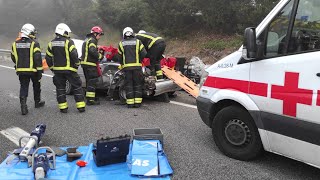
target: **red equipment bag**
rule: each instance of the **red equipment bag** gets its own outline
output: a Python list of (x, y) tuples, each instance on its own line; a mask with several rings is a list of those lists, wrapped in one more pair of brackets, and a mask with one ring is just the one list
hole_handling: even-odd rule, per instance
[(118, 49), (113, 47), (114, 46), (109, 45), (111, 46), (105, 48), (106, 56), (106, 57), (108, 60), (112, 60), (114, 56), (114, 55), (118, 53)]
[(160, 64), (162, 68), (164, 65), (168, 67), (173, 69), (175, 67), (177, 60), (175, 57), (167, 57), (169, 58), (165, 58), (161, 59)]

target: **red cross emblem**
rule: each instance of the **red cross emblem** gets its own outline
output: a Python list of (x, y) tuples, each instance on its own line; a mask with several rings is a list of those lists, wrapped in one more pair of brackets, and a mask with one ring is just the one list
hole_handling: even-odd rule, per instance
[(297, 103), (309, 105), (312, 105), (312, 99), (313, 91), (311, 90), (305, 89), (301, 89), (298, 87), (299, 77), (299, 73), (290, 72), (286, 72), (285, 75), (285, 79), (284, 86), (272, 85), (271, 88), (271, 98), (282, 100), (283, 100), (283, 114), (290, 116), (296, 117), (296, 115)]

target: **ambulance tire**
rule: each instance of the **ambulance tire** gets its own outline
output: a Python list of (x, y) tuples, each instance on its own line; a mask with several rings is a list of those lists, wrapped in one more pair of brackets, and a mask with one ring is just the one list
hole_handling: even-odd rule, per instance
[(250, 114), (246, 110), (241, 107), (237, 106), (230, 106), (224, 108), (217, 113), (213, 121), (212, 128), (213, 137), (216, 144), (220, 151), (229, 157), (239, 160), (248, 161), (256, 158), (263, 152), (263, 148), (260, 136), (257, 128)]

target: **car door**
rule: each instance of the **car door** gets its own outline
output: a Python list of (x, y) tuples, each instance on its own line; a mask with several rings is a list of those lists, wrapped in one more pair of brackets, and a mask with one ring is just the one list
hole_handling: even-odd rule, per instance
[(260, 115), (263, 126), (261, 130), (267, 135), (268, 144), (270, 145), (268, 150), (277, 153), (318, 166), (320, 166), (320, 139), (315, 137), (320, 137), (320, 94), (320, 54), (320, 0), (291, 0), (269, 24), (269, 25), (257, 39), (259, 47), (258, 54), (260, 59), (251, 63), (250, 78), (250, 82), (261, 82), (266, 84), (265, 88), (260, 90), (268, 92), (263, 96), (251, 95), (251, 97), (256, 103), (260, 110)]

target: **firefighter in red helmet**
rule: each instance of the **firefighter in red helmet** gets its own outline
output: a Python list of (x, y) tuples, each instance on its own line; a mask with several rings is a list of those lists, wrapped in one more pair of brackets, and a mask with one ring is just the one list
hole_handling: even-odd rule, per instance
[(100, 104), (99, 99), (95, 96), (95, 92), (99, 75), (98, 71), (97, 62), (99, 62), (103, 57), (103, 55), (99, 53), (97, 45), (98, 44), (98, 40), (100, 39), (102, 35), (104, 35), (102, 28), (98, 26), (91, 27), (91, 31), (87, 36), (82, 46), (82, 51), (81, 64), (86, 80), (86, 93), (87, 105), (98, 105)]

